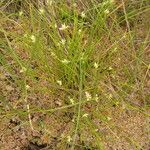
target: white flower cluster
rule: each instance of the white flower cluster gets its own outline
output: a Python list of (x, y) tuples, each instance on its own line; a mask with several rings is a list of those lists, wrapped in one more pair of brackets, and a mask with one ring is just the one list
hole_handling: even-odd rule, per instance
[(50, 7), (52, 5), (53, 1), (54, 0), (47, 0), (47, 3)]
[(31, 35), (30, 38), (33, 44), (34, 43), (36, 42), (36, 39), (34, 35)]
[(60, 80), (58, 80), (56, 81), (58, 85), (62, 86), (62, 81)]
[(69, 60), (65, 59), (64, 59), (60, 61), (64, 64), (69, 64), (71, 62)]
[(23, 14), (23, 11), (20, 11), (19, 14), (20, 18)]
[(23, 73), (27, 71), (28, 70), (24, 67), (22, 67), (22, 70), (21, 68), (20, 73)]
[(42, 16), (45, 12), (46, 11), (42, 8), (40, 8), (39, 11)]
[(94, 67), (96, 70), (99, 66), (97, 62), (94, 63)]
[(89, 92), (85, 92), (85, 94), (87, 101), (91, 100), (92, 97), (90, 93)]
[(60, 44), (65, 45), (66, 41), (65, 39), (61, 39)]
[(60, 28), (58, 29), (61, 31), (65, 30), (69, 28), (69, 26), (65, 24), (62, 24)]
[(90, 115), (86, 113), (85, 114), (84, 113), (82, 117), (88, 117)]
[(26, 85), (26, 88), (27, 90), (31, 88), (30, 87), (29, 85)]
[(87, 17), (86, 16), (84, 12), (81, 12), (81, 17), (83, 18)]

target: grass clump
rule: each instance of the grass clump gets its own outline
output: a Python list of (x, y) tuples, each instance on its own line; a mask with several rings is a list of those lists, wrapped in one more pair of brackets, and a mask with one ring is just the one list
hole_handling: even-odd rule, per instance
[[(26, 0), (24, 1), (2, 1), (0, 4), (0, 38), (0, 54), (2, 94), (0, 98), (1, 102), (1, 117), (7, 122), (11, 119), (17, 117), (20, 122), (19, 126), (23, 126), (27, 132), (32, 133), (37, 132), (41, 134), (38, 139), (33, 135), (27, 137), (30, 142), (40, 145), (39, 143), (47, 143), (47, 146), (52, 149), (96, 149), (100, 150), (107, 149), (115, 149), (117, 145), (121, 149), (138, 149), (142, 148), (146, 145), (144, 139), (149, 140), (149, 131), (146, 123), (141, 126), (146, 129), (143, 138), (139, 139), (137, 133), (133, 133), (129, 131), (134, 123), (135, 118), (146, 122), (149, 118), (149, 96), (148, 91), (149, 61), (148, 57), (149, 39), (149, 21), (148, 21), (150, 9), (148, 1), (115, 1), (110, 0), (102, 1), (95, 0), (75, 1), (32, 1)], [(122, 116), (127, 119), (130, 125), (126, 129)], [(128, 120), (128, 117), (133, 119)]]

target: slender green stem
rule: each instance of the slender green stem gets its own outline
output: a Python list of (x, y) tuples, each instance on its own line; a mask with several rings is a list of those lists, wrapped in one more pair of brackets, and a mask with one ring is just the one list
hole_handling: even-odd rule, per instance
[(82, 101), (81, 103), (82, 98), (83, 86), (83, 74), (82, 65), (82, 61), (80, 58), (80, 67), (79, 65), (80, 69), (80, 74), (79, 89), (79, 102), (78, 107), (77, 120), (76, 124), (75, 133), (73, 139), (73, 143), (71, 149), (72, 150), (74, 150), (75, 146), (75, 144), (77, 137), (79, 126), (80, 119), (81, 113), (81, 107)]

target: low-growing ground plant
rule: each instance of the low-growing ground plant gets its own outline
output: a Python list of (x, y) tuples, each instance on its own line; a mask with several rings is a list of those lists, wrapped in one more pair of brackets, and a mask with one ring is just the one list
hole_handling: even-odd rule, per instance
[(5, 150), (12, 149), (17, 150), (25, 149), (80, 150), (146, 150), (150, 149), (150, 133), (149, 126), (150, 108), (149, 89), (150, 85), (149, 78), (149, 72), (150, 66), (149, 62), (150, 16), (150, 4), (148, 0), (138, 0), (134, 1), (130, 0), (70, 0), (25, 0), (23, 1), (17, 0), (0, 1), (0, 105), (1, 120), (0, 127), (0, 149)]

